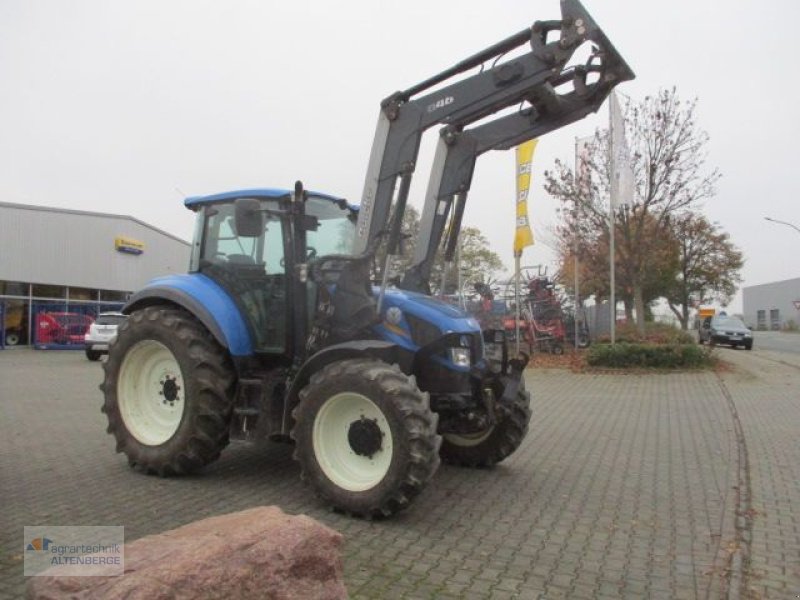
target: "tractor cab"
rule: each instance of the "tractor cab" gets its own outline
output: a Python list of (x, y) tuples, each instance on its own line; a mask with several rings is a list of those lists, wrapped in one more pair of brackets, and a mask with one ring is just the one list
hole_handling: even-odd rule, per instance
[[(252, 351), (286, 358), (289, 348), (299, 350), (290, 332), (302, 322), (313, 320), (316, 284), (307, 277), (300, 276), (302, 287), (292, 286), (292, 274), (319, 255), (347, 253), (354, 235), (357, 209), (342, 199), (327, 195), (307, 192), (300, 208), (293, 204), (293, 192), (279, 189), (256, 189), (230, 192), (208, 196), (187, 198), (185, 205), (198, 213), (189, 271), (203, 275), (224, 289), (233, 300), (243, 318), (252, 342)], [(306, 305), (305, 316), (294, 310), (297, 300)]]

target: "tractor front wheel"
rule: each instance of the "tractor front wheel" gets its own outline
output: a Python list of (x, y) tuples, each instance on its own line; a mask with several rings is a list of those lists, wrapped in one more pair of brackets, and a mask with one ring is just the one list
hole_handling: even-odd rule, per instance
[(303, 478), (309, 481), (321, 498), (333, 507), (355, 515), (369, 518), (388, 516), (405, 508), (424, 487), (438, 468), (441, 438), (436, 434), (437, 416), (430, 411), (428, 395), (418, 389), (414, 381), (394, 365), (367, 358), (343, 360), (330, 364), (314, 375), (309, 383), (300, 393), (300, 401), (293, 414), (296, 423), (291, 435), (296, 442), (295, 457), (301, 465)]
[[(499, 419), (497, 423), (482, 431), (471, 434), (444, 434), (441, 449), (441, 456), (446, 463), (471, 467), (489, 467), (505, 459), (519, 447), (527, 434), (531, 416), (530, 397), (525, 388), (523, 379), (516, 397), (511, 405)], [(501, 386), (497, 386), (495, 393), (498, 397), (502, 392)]]
[(233, 369), (226, 353), (200, 323), (185, 311), (169, 307), (155, 306), (134, 312), (119, 328), (117, 339), (110, 349), (108, 360), (104, 365), (105, 379), (101, 386), (105, 399), (102, 409), (108, 420), (108, 430), (116, 439), (116, 450), (126, 455), (131, 466), (142, 472), (164, 476), (188, 473), (216, 460), (228, 442), (228, 429), (232, 411), (234, 382)]

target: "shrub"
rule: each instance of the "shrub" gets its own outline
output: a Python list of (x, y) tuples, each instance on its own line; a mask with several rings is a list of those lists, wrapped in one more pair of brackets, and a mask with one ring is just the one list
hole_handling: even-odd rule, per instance
[(663, 344), (659, 345), (621, 342), (614, 345), (606, 344), (596, 344), (590, 347), (587, 354), (587, 363), (592, 366), (600, 366), (618, 368), (694, 368), (710, 366), (712, 362), (710, 351), (693, 343), (686, 344), (680, 343)]
[[(635, 324), (627, 324), (619, 326), (616, 331), (616, 342), (663, 344), (692, 344), (695, 340), (689, 332), (677, 328), (669, 324), (649, 322), (645, 324), (645, 332), (643, 336), (639, 334)], [(603, 343), (609, 343), (610, 339), (608, 335), (599, 337), (598, 342)]]

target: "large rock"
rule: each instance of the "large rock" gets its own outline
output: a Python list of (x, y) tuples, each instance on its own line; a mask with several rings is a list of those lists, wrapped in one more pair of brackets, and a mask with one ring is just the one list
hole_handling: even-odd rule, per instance
[(204, 519), (164, 533), (145, 537), (124, 546), (124, 575), (116, 577), (32, 577), (28, 584), (28, 598), (42, 600), (59, 598), (148, 600), (169, 599), (202, 599), (219, 598), (293, 600), (346, 598), (340, 550), (343, 536), (307, 516), (288, 516), (277, 507), (260, 507), (235, 513)]

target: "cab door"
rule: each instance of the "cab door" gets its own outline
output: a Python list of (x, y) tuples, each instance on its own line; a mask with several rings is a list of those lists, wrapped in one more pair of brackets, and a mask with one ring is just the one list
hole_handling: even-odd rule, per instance
[[(258, 352), (284, 355), (287, 347), (287, 280), (284, 267), (285, 232), (283, 219), (266, 213), (264, 230), (259, 237), (241, 237), (236, 233), (233, 202), (207, 207), (199, 267), (199, 271), (214, 280), (230, 294), (244, 316), (251, 334), (254, 350)], [(277, 201), (261, 200), (264, 207), (277, 211)]]

